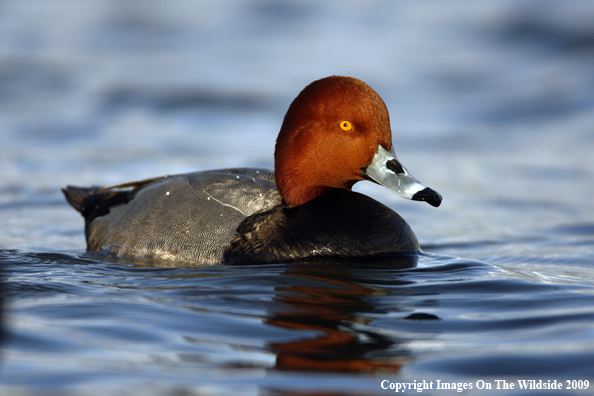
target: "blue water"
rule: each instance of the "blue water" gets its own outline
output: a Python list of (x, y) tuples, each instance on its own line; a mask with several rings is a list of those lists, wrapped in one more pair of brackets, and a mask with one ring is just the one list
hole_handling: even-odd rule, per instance
[[(592, 2), (505, 1), (393, 2), (371, 1), (117, 2), (4, 1), (0, 8), (0, 253), (2, 311), (0, 347), (0, 395), (360, 395), (393, 394), (388, 384), (433, 382), (432, 395), (461, 394), (455, 390), (435, 389), (437, 382), (471, 384), (465, 395), (587, 395), (594, 390), (594, 26)], [(273, 143), (289, 101), (310, 81), (333, 74), (351, 75), (367, 82), (383, 97), (390, 111), (396, 154), (413, 175), (445, 197), (441, 208), (404, 200), (368, 182), (355, 187), (399, 212), (416, 232), (423, 250), (412, 269), (395, 262), (392, 267), (289, 265), (190, 267), (164, 263), (107, 261), (86, 255), (82, 219), (64, 200), (59, 189), (66, 185), (110, 185), (166, 174), (235, 166), (272, 167)], [(564, 389), (541, 391), (520, 389), (517, 380), (559, 381)], [(496, 389), (505, 380), (515, 388)]]

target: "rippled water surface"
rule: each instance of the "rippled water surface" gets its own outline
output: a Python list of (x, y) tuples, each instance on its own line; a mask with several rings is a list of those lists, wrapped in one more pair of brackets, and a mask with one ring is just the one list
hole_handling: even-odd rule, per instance
[[(594, 388), (594, 38), (594, 7), (590, 1), (381, 2), (249, 1), (242, 2), (48, 1), (4, 1), (0, 8), (0, 252), (1, 288), (0, 395), (357, 395), (393, 394), (389, 384), (434, 382), (423, 394), (520, 395), (591, 395)], [(444, 195), (441, 208), (404, 200), (367, 182), (355, 188), (395, 209), (409, 222), (421, 242), (423, 253), (382, 266), (352, 267), (337, 265), (190, 266), (173, 262), (109, 261), (84, 254), (83, 219), (65, 203), (59, 189), (65, 185), (110, 185), (166, 174), (239, 166), (272, 168), (274, 141), (289, 101), (310, 81), (333, 74), (355, 76), (371, 84), (389, 107), (397, 156), (417, 178)], [(518, 380), (559, 381), (564, 389), (541, 391), (520, 389)], [(472, 385), (464, 391), (435, 389), (437, 382)], [(515, 385), (513, 389), (496, 389), (504, 380)]]

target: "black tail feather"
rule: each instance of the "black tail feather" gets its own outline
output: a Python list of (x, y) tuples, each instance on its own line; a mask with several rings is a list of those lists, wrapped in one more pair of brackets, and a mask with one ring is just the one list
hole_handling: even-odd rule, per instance
[(82, 214), (88, 224), (98, 217), (108, 214), (110, 211), (110, 207), (121, 204), (127, 204), (132, 198), (135, 191), (111, 191), (97, 192), (101, 187), (92, 187), (88, 188), (68, 186), (62, 190), (67, 200), (72, 207)]
[(98, 190), (95, 187), (87, 188), (72, 186), (67, 186), (61, 189), (68, 203), (76, 210), (82, 214), (84, 210), (84, 205), (86, 198), (92, 195), (95, 190)]
[(85, 219), (87, 226), (96, 218), (108, 214), (111, 207), (122, 204), (126, 204), (133, 199), (139, 189), (153, 182), (163, 179), (165, 177), (158, 177), (104, 188), (95, 186), (91, 187), (84, 187), (68, 186), (62, 189), (66, 199), (73, 208), (82, 214)]

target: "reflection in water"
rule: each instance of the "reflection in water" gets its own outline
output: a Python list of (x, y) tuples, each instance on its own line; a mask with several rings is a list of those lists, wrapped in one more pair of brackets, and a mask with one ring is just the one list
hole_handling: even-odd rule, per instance
[[(377, 318), (397, 312), (409, 312), (411, 308), (397, 305), (406, 299), (394, 298), (395, 288), (401, 294), (404, 287), (416, 283), (403, 279), (405, 273), (398, 270), (416, 268), (419, 255), (403, 255), (373, 262), (345, 263), (322, 262), (274, 266), (234, 266), (240, 273), (256, 271), (258, 278), (269, 280), (270, 275), (274, 286), (270, 291), (271, 302), (262, 313), (263, 324), (295, 332), (288, 340), (267, 340), (263, 349), (274, 354), (275, 360), (272, 369), (287, 371), (364, 372), (383, 371), (396, 372), (414, 355), (402, 346), (409, 338), (399, 338), (381, 326), (375, 327), (372, 322)], [(187, 279), (202, 278), (223, 279), (232, 296), (234, 281), (223, 274), (234, 267), (224, 266), (183, 275), (176, 271), (168, 275), (175, 279)], [(158, 260), (141, 262), (135, 259), (107, 259), (102, 256), (103, 261), (133, 264), (137, 270), (173, 268), (178, 262)], [(424, 313), (413, 313), (399, 318), (399, 322), (440, 319), (433, 315)], [(195, 283), (187, 283), (192, 295), (196, 295)], [(207, 288), (204, 292), (208, 295), (213, 292)], [(240, 286), (245, 294), (245, 283)], [(261, 367), (259, 362), (254, 366)], [(87, 258), (94, 257), (86, 254)]]
[[(224, 389), (224, 394), (238, 394), (249, 383), (264, 395), (322, 395), (385, 394), (377, 378), (414, 381), (417, 375), (461, 377), (587, 375), (593, 353), (575, 347), (589, 343), (593, 301), (590, 284), (567, 281), (573, 276), (568, 271), (560, 282), (543, 272), (511, 271), (484, 262), (421, 253), (399, 265), (344, 267), (325, 264), (282, 264), (255, 266), (173, 267), (167, 262), (139, 265), (93, 261), (63, 254), (0, 252), (0, 268), (8, 277), (3, 287), (4, 297), (11, 302), (2, 349), (1, 386), (27, 386), (42, 393), (49, 387), (76, 387), (71, 394), (83, 394), (98, 383), (113, 383), (118, 390), (129, 385), (129, 377), (143, 384), (150, 373), (154, 383), (161, 382), (177, 395), (181, 381), (190, 385), (187, 394), (214, 394), (202, 387)], [(103, 394), (123, 394), (112, 389), (101, 389)], [(79, 381), (81, 377), (97, 379), (92, 383)]]
[[(396, 373), (408, 359), (409, 354), (398, 346), (408, 340), (398, 340), (393, 334), (387, 335), (375, 330), (372, 324), (373, 315), (401, 311), (396, 304), (378, 306), (375, 297), (390, 296), (394, 287), (412, 283), (398, 279), (398, 270), (416, 267), (418, 255), (403, 255), (373, 262), (347, 263), (343, 262), (338, 266), (332, 262), (283, 265), (281, 274), (274, 274), (275, 282), (280, 282), (272, 291), (272, 303), (267, 306), (264, 324), (305, 334), (303, 339), (269, 342), (264, 348), (276, 356), (273, 368), (279, 370), (353, 372), (390, 371)], [(172, 267), (173, 262), (158, 260), (143, 263), (128, 259), (107, 259), (103, 256), (103, 261), (125, 262), (143, 267), (164, 268)], [(431, 315), (417, 313), (401, 319), (415, 321), (438, 318)], [(387, 276), (385, 287), (377, 280)], [(368, 286), (370, 275), (373, 280), (373, 286)], [(201, 272), (199, 277), (208, 276)]]
[[(373, 319), (364, 315), (375, 310), (368, 297), (388, 294), (389, 290), (376, 287), (363, 286), (356, 278), (356, 272), (341, 268), (305, 266), (287, 268), (286, 274), (297, 280), (296, 284), (274, 288), (277, 293), (276, 301), (281, 303), (282, 308), (270, 313), (266, 323), (287, 329), (312, 330), (319, 332), (319, 337), (288, 342), (270, 343), (267, 347), (277, 355), (275, 368), (281, 370), (301, 370), (355, 372), (381, 370), (398, 371), (407, 357), (402, 356), (381, 357), (373, 354), (392, 349), (397, 342), (393, 338), (368, 330), (364, 332), (352, 327), (358, 323), (369, 324)], [(409, 268), (415, 265), (415, 257), (405, 257), (396, 263), (392, 263), (391, 268)]]

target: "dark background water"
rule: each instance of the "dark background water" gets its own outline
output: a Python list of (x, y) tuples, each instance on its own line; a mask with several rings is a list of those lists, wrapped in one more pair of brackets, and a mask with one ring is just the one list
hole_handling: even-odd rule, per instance
[[(0, 377), (1, 395), (117, 395), (387, 394), (380, 382), (447, 381), (474, 384), (462, 394), (537, 394), (519, 390), (476, 390), (476, 380), (496, 385), (496, 379), (593, 380), (594, 364), (594, 155), (594, 6), (588, 1), (382, 2), (247, 1), (243, 2), (141, 1), (27, 1), (0, 3), (0, 267), (4, 276)], [(144, 262), (105, 262), (84, 257), (83, 219), (66, 204), (58, 189), (66, 184), (107, 185), (172, 173), (236, 166), (271, 167), (274, 141), (289, 101), (310, 81), (333, 74), (350, 75), (366, 81), (383, 97), (390, 111), (396, 152), (410, 172), (445, 196), (441, 208), (406, 201), (367, 182), (355, 187), (397, 210), (416, 231), (424, 251), (415, 268), (345, 268), (286, 264), (246, 267), (168, 268)], [(546, 391), (547, 395), (592, 393), (584, 390)], [(448, 395), (457, 391), (436, 390), (424, 394)]]

